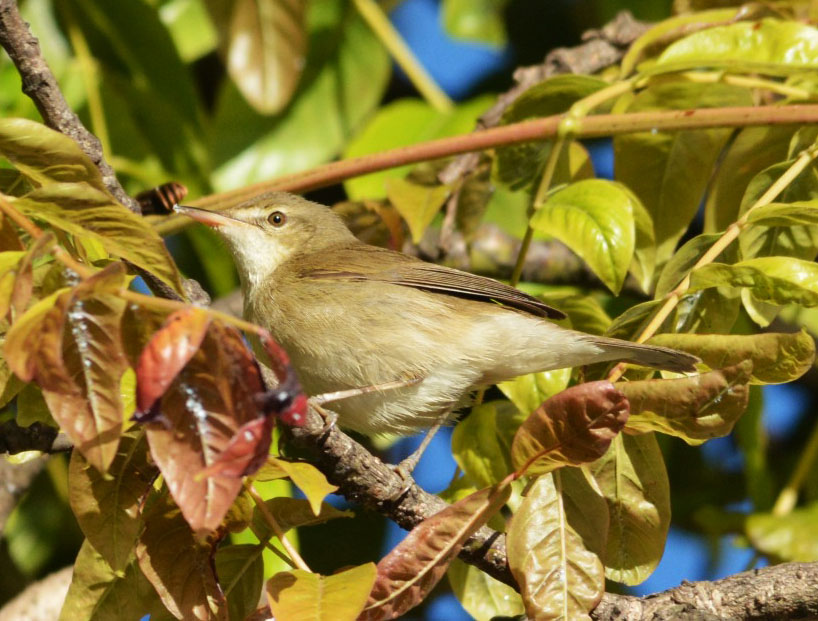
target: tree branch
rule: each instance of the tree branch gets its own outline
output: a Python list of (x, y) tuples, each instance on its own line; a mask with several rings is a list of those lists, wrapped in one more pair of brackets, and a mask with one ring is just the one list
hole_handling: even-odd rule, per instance
[[(411, 478), (405, 479), (396, 473), (395, 469), (368, 452), (365, 448), (334, 426), (326, 430), (324, 420), (315, 410), (309, 409), (304, 427), (285, 428), (285, 436), (295, 446), (308, 452), (313, 462), (347, 499), (383, 515), (408, 530), (448, 506), (446, 502), (420, 488)], [(459, 557), (505, 583), (517, 588), (508, 566), (505, 548), (505, 535), (484, 526), (467, 541)]]
[(818, 618), (818, 563), (786, 563), (765, 568), (745, 572), (712, 582), (685, 582), (680, 586), (666, 591), (641, 598), (627, 596), (606, 594), (591, 616), (598, 621), (656, 621), (667, 619), (712, 620), (737, 619), (748, 620), (752, 619), (781, 620)]
[(139, 204), (126, 193), (118, 181), (112, 168), (105, 159), (100, 142), (82, 123), (68, 105), (51, 70), (41, 53), (37, 38), (32, 34), (27, 24), (21, 17), (15, 0), (0, 0), (0, 43), (10, 57), (22, 78), (23, 92), (32, 99), (46, 125), (72, 138), (91, 159), (100, 170), (106, 187), (116, 199), (132, 211), (140, 213)]

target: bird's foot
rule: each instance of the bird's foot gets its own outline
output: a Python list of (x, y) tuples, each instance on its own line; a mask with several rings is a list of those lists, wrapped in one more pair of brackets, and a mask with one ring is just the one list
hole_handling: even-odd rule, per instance
[(319, 400), (324, 395), (308, 398), (308, 405), (311, 407), (322, 417), (324, 424), (319, 435), (323, 438), (328, 435), (337, 424), (338, 416), (335, 412), (324, 408)]

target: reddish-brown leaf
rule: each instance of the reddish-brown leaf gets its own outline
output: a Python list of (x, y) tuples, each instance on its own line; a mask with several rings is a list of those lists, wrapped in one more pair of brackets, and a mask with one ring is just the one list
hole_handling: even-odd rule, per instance
[(103, 475), (90, 465), (80, 452), (76, 451), (72, 453), (69, 469), (69, 498), (71, 507), (86, 538), (115, 571), (121, 571), (126, 567), (142, 526), (139, 504), (159, 471), (147, 461), (147, 447), (143, 429), (135, 428), (123, 434), (116, 456), (107, 474)]
[(629, 408), (628, 399), (608, 381), (597, 381), (584, 383), (567, 389), (548, 399), (527, 418), (516, 434), (512, 446), (512, 459), (515, 468), (519, 469), (531, 462), (527, 474), (542, 474), (565, 465), (576, 465), (596, 460), (605, 453), (614, 437), (621, 431), (628, 419)]
[(417, 605), (439, 581), (467, 538), (479, 528), (506, 503), (511, 487), (505, 482), (473, 493), (417, 525), (403, 541), (378, 563), (376, 580), (365, 609), (358, 619), (369, 621), (396, 618)]
[(165, 497), (157, 500), (144, 516), (145, 526), (136, 548), (137, 561), (141, 570), (156, 590), (168, 610), (178, 619), (227, 620), (227, 606), (217, 580), (213, 560), (215, 542), (202, 542), (197, 539), (177, 507)]
[[(172, 495), (189, 524), (196, 532), (216, 529), (241, 488), (241, 480), (233, 476), (203, 476), (225, 451), (240, 428), (260, 418), (254, 397), (263, 389), (260, 374), (252, 356), (238, 331), (214, 321), (199, 348), (162, 397), (159, 416), (147, 425), (147, 435), (152, 456), (164, 476)], [(239, 468), (234, 453), (230, 453), (224, 458), (225, 468)], [(259, 434), (259, 444), (254, 448), (249, 461), (254, 462), (256, 450), (267, 441)]]
[(13, 319), (19, 317), (25, 310), (32, 295), (34, 286), (33, 267), (34, 261), (47, 251), (54, 242), (54, 234), (48, 233), (35, 240), (22, 258), (15, 270), (16, 274), (9, 301)]
[(34, 381), (41, 387), (52, 416), (90, 463), (103, 473), (115, 456), (123, 422), (123, 405), (120, 390), (120, 378), (129, 365), (122, 350), (120, 321), (126, 304), (116, 293), (124, 284), (125, 270), (122, 263), (113, 263), (73, 289), (61, 292), (35, 305), (13, 325), (7, 336), (4, 349), (10, 368), (24, 381)]
[(155, 333), (143, 350), (136, 368), (137, 380), (137, 410), (142, 414), (147, 414), (170, 386), (179, 373), (198, 350), (204, 338), (210, 323), (210, 316), (204, 309), (193, 307), (173, 312), (168, 316), (163, 326)]
[(6, 216), (0, 213), (0, 252), (11, 251), (21, 251), (25, 249), (25, 247), (19, 237), (14, 227)]
[(264, 331), (259, 336), (261, 343), (268, 358), (269, 363), (279, 382), (278, 386), (269, 390), (257, 399), (258, 404), (267, 415), (274, 415), (287, 425), (300, 427), (305, 423), (305, 419), (308, 400), (291, 365), (289, 357), (282, 347), (276, 343), (268, 332)]

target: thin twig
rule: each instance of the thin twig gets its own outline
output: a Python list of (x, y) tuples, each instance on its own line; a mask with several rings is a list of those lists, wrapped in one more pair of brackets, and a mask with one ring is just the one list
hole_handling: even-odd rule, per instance
[(258, 509), (279, 540), (297, 568), (312, 573), (312, 571), (291, 543), (286, 539), (284, 531), (266, 505), (263, 499), (251, 483), (245, 481), (245, 488), (254, 500)]
[[(319, 166), (304, 172), (282, 176), (270, 181), (261, 182), (230, 191), (210, 195), (188, 202), (192, 205), (207, 208), (221, 207), (239, 202), (269, 191), (284, 191), (301, 193), (332, 185), (350, 178), (399, 166), (507, 145), (544, 140), (555, 136), (565, 115), (555, 115), (462, 135), (425, 142)], [(573, 130), (573, 137), (583, 139), (646, 131), (671, 131), (695, 129), (745, 127), (763, 125), (818, 124), (818, 103), (787, 106), (758, 106), (639, 112), (623, 114), (602, 114), (585, 117)], [(177, 232), (191, 223), (189, 218), (177, 215), (168, 217), (155, 225), (156, 230), (163, 235)]]
[(448, 112), (453, 109), (454, 104), (421, 64), (383, 11), (374, 0), (353, 0), (356, 8), (378, 38), (388, 50), (394, 59), (427, 102), (440, 112)]

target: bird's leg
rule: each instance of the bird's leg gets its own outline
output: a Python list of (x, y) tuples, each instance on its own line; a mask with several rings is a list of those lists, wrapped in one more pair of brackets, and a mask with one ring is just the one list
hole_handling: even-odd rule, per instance
[(436, 420), (432, 426), (427, 432), (417, 449), (394, 467), (397, 474), (406, 480), (410, 477), (431, 441), (437, 432), (441, 427), (449, 418), (453, 408), (447, 408)]

